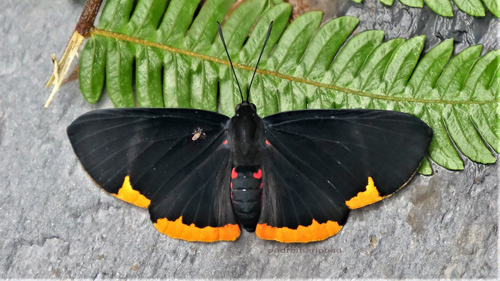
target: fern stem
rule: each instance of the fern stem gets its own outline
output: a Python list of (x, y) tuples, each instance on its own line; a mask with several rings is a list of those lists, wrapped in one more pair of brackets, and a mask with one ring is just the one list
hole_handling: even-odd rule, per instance
[[(407, 102), (429, 104), (447, 104), (451, 105), (470, 104), (492, 104), (499, 103), (499, 100), (485, 100), (481, 101), (461, 100), (422, 99), (405, 97), (394, 97), (370, 93), (337, 86), (336, 85), (326, 84), (277, 72), (262, 69), (258, 69), (257, 73), (264, 75), (275, 77), (294, 82), (312, 85), (319, 88), (324, 88), (358, 96), (381, 100), (385, 100), (397, 102)], [(94, 27), (89, 31), (89, 36), (95, 35), (146, 46), (163, 50), (173, 53), (180, 54), (199, 59), (225, 65), (230, 67), (230, 62), (219, 58), (198, 53), (153, 42), (105, 30), (99, 29)], [(233, 63), (234, 67), (237, 68), (253, 72), (254, 68), (245, 64)]]

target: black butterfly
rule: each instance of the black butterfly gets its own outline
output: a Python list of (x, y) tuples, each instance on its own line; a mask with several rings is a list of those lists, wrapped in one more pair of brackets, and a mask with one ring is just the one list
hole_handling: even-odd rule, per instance
[[(234, 241), (240, 236), (240, 224), (250, 232), (255, 231), (258, 237), (283, 242), (306, 242), (322, 240), (336, 234), (346, 222), (349, 211), (381, 200), (406, 185), (416, 172), (432, 138), (432, 131), (424, 122), (408, 114), (390, 111), (374, 110), (306, 110), (283, 112), (262, 118), (258, 116), (255, 105), (244, 99), (240, 89), (242, 101), (237, 107), (232, 118), (213, 112), (191, 109), (110, 109), (93, 111), (79, 117), (67, 128), (68, 135), (76, 154), (91, 177), (106, 191), (127, 202), (149, 209), (151, 219), (158, 231), (172, 237), (192, 241)], [(271, 32), (271, 23), (263, 49)], [(225, 48), (225, 43), (220, 26), (219, 31)]]

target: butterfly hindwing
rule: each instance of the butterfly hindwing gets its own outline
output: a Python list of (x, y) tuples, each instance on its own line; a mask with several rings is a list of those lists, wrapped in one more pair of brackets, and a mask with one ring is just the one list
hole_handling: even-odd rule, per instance
[(255, 233), (261, 238), (289, 242), (306, 242), (322, 240), (337, 233), (346, 221), (350, 210), (376, 202), (390, 195), (406, 184), (416, 171), (426, 151), (432, 137), (432, 131), (424, 122), (408, 114), (390, 111), (370, 110), (309, 110), (278, 113), (264, 118), (266, 144), (264, 150), (263, 175), (264, 187), (263, 210)]
[(236, 239), (240, 233), (240, 228), (234, 216), (230, 199), (229, 187), (230, 183), (230, 171), (229, 150), (220, 141), (219, 144), (214, 144), (214, 150), (209, 158), (202, 157), (193, 161), (184, 172), (178, 172), (171, 178), (163, 183), (162, 188), (153, 200), (150, 209), (152, 221), (156, 222), (155, 226), (159, 231), (172, 237), (192, 241), (202, 241), (206, 242), (224, 240), (231, 241)]
[(322, 240), (337, 233), (345, 222), (347, 218), (349, 210), (337, 194), (328, 185), (319, 183), (309, 176), (310, 171), (303, 170), (304, 166), (294, 153), (289, 151), (281, 151), (270, 143), (265, 149), (263, 167), (263, 196), (261, 216), (256, 229), (257, 236), (262, 239), (275, 240), (282, 242), (308, 242)]
[(141, 207), (148, 207), (154, 224), (159, 231), (173, 237), (193, 241), (235, 240), (241, 233), (233, 213), (228, 189), (230, 177), (230, 148), (226, 145), (229, 117), (208, 111), (185, 109), (111, 109), (95, 111), (82, 115), (68, 127), (68, 135), (76, 154), (84, 167), (97, 184), (108, 192), (121, 199)]

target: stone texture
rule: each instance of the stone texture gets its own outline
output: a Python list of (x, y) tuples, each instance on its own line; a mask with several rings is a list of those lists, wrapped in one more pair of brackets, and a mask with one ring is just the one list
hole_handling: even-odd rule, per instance
[[(92, 109), (111, 106), (107, 101), (94, 105), (86, 104), (81, 97), (76, 82), (65, 85), (49, 109), (42, 108), (50, 90), (42, 88), (53, 69), (49, 54), (56, 52), (60, 56), (83, 5), (82, 1), (50, 0), (40, 1), (18, 0), (3, 0), (0, 15), (0, 94), (0, 262), (0, 278), (160, 278), (164, 277), (197, 278), (291, 278), (295, 277), (338, 278), (492, 278), (498, 275), (498, 165), (481, 165), (465, 160), (466, 171), (454, 172), (435, 166), (435, 173), (432, 177), (418, 176), (408, 186), (388, 200), (352, 212), (348, 223), (340, 234), (323, 242), (301, 245), (290, 245), (258, 240), (254, 234), (244, 233), (237, 242), (212, 244), (192, 243), (171, 239), (158, 233), (151, 224), (148, 212), (115, 199), (97, 188), (84, 172), (73, 153), (65, 133), (66, 126), (79, 115)], [(343, 1), (324, 0), (309, 4), (311, 10), (321, 4), (327, 7), (329, 16), (347, 14), (362, 16), (359, 30), (373, 28), (386, 29), (388, 38), (426, 34), (429, 47), (445, 38), (456, 37), (459, 49), (471, 44), (485, 44), (487, 49), (498, 49), (499, 20), (491, 17), (476, 19), (460, 13), (453, 19), (445, 19), (432, 15), (427, 8), (421, 10), (404, 7), (398, 3), (391, 9), (373, 0), (365, 2), (365, 6)]]

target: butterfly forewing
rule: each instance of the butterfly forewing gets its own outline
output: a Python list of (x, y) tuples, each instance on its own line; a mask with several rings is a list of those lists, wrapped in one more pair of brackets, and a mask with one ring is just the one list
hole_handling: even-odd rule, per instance
[(75, 151), (82, 164), (94, 181), (108, 192), (123, 200), (142, 207), (149, 207), (152, 220), (158, 230), (172, 237), (195, 241), (235, 240), (239, 235), (240, 231), (231, 209), (230, 194), (227, 188), (229, 184), (230, 160), (229, 148), (226, 144), (229, 118), (223, 115), (206, 111), (186, 109), (113, 109), (95, 111), (82, 115), (68, 127), (68, 135)]
[(324, 239), (338, 232), (347, 219), (349, 210), (357, 208), (376, 202), (393, 193), (405, 184), (417, 170), (432, 137), (432, 131), (424, 122), (410, 115), (398, 112), (370, 110), (307, 110), (278, 113), (264, 118), (266, 140), (263, 173), (264, 187), (263, 210), (256, 233), (259, 237), (286, 242), (306, 242)]

